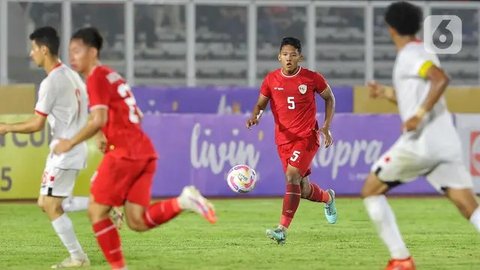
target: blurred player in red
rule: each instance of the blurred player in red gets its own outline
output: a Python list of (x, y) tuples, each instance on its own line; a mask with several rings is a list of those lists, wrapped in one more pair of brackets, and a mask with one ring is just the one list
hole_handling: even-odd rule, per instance
[[(301, 198), (316, 202), (325, 202), (325, 216), (330, 224), (336, 223), (337, 215), (335, 204), (335, 193), (331, 189), (323, 190), (316, 184), (309, 181), (311, 163), (320, 145), (319, 132), (323, 134), (325, 147), (329, 147), (333, 142), (330, 130), (330, 125), (334, 114), (335, 98), (328, 84), (321, 74), (299, 66), (299, 62), (303, 59), (300, 40), (292, 37), (285, 37), (281, 43), (278, 59), (281, 64), (281, 68), (269, 73), (263, 81), (257, 103), (254, 108), (251, 118), (247, 120), (246, 127), (250, 128), (259, 123), (260, 116), (265, 109), (269, 101), (275, 121), (275, 140), (286, 178), (286, 190), (283, 201), (283, 207), (280, 222), (277, 228), (267, 230), (267, 236), (280, 244), (284, 244), (286, 240), (286, 232), (295, 214)], [(326, 107), (324, 125), (320, 129), (316, 119), (316, 111), (315, 94), (319, 94), (325, 101)]]
[(120, 238), (116, 228), (109, 217), (109, 211), (115, 206), (124, 205), (127, 224), (131, 229), (139, 232), (149, 230), (174, 218), (183, 210), (192, 210), (206, 218), (210, 223), (217, 221), (213, 207), (193, 186), (185, 187), (179, 197), (150, 204), (151, 186), (156, 167), (157, 155), (149, 138), (142, 130), (140, 125), (142, 114), (138, 107), (129, 86), (119, 74), (108, 67), (99, 62), (103, 39), (96, 28), (82, 28), (72, 36), (69, 49), (71, 66), (86, 78), (87, 90), (89, 97), (90, 119), (85, 127), (69, 140), (61, 140), (53, 150), (57, 153), (62, 153), (93, 136), (101, 130), (105, 134), (107, 141), (104, 158), (92, 180), (90, 205), (88, 211), (98, 243), (112, 269), (127, 269), (121, 246)]

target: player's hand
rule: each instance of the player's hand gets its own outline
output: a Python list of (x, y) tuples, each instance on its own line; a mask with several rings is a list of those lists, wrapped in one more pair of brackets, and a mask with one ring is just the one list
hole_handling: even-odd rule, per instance
[(329, 127), (323, 127), (319, 129), (319, 130), (323, 136), (325, 143), (324, 142), (325, 148), (327, 148), (333, 144), (333, 138), (331, 133)]
[(402, 127), (403, 131), (407, 132), (412, 131), (416, 131), (419, 126), (422, 120), (422, 118), (421, 118), (416, 115), (414, 115), (414, 116), (410, 118), (404, 123)]
[(4, 135), (8, 133), (7, 125), (3, 123), (0, 123), (0, 135)]
[(386, 87), (385, 86), (380, 84), (373, 80), (371, 82), (370, 80), (367, 84), (369, 90), (369, 94), (371, 98), (385, 98)]
[(54, 153), (58, 155), (63, 153), (67, 152), (73, 148), (73, 144), (69, 141), (71, 140), (60, 139), (56, 145), (54, 146), (53, 151)]
[(107, 140), (103, 132), (99, 132), (96, 136), (95, 139), (97, 147), (102, 153), (105, 153), (107, 146)]
[(246, 123), (246, 126), (249, 130), (252, 126), (257, 125), (258, 125), (259, 121), (260, 120), (256, 117), (251, 117), (253, 118), (248, 119)]

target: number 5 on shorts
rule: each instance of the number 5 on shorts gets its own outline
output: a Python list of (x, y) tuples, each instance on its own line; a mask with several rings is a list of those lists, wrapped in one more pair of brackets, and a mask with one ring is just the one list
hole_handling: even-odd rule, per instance
[(301, 151), (294, 151), (291, 158), (289, 159), (294, 162), (299, 158), (300, 152)]

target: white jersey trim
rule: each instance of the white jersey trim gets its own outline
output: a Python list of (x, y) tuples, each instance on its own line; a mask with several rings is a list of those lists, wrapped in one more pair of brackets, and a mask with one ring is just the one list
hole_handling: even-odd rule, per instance
[(284, 74), (282, 70), (280, 68), (280, 72), (283, 77), (290, 78), (294, 77), (298, 75), (302, 69), (302, 68), (300, 65), (298, 70), (295, 74), (291, 75), (288, 75)]

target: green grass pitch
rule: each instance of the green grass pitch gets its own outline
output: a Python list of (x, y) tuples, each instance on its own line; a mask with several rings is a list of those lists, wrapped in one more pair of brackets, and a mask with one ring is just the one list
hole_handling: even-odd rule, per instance
[[(219, 218), (217, 224), (211, 225), (195, 214), (184, 213), (174, 220), (149, 232), (138, 234), (125, 227), (121, 231), (124, 253), (130, 269), (209, 269), (309, 269), (383, 269), (389, 257), (387, 250), (377, 236), (360, 199), (342, 198), (337, 201), (339, 216), (338, 224), (328, 225), (323, 215), (323, 205), (306, 201), (302, 201), (289, 231), (286, 244), (280, 247), (264, 236), (265, 229), (277, 225), (281, 208), (281, 199), (214, 200)], [(445, 198), (391, 198), (390, 202), (396, 214), (401, 231), (417, 263), (418, 269), (480, 269), (480, 236)], [(55, 234), (45, 215), (33, 204), (0, 203), (0, 269), (49, 269), (50, 265), (61, 261), (68, 255)], [(80, 241), (90, 258), (93, 266), (88, 269), (108, 269), (94, 238), (85, 212), (70, 213)]]

